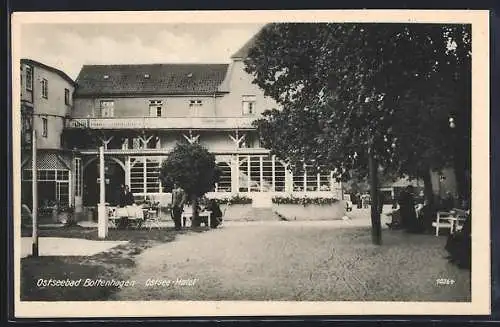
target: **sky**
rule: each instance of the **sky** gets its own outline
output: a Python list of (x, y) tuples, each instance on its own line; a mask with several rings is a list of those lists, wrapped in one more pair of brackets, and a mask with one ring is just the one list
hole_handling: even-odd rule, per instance
[(265, 24), (154, 24), (23, 24), (21, 32), (21, 57), (35, 60), (61, 70), (68, 74), (71, 78), (76, 79), (83, 64), (131, 64), (154, 63), (230, 63), (230, 57)]

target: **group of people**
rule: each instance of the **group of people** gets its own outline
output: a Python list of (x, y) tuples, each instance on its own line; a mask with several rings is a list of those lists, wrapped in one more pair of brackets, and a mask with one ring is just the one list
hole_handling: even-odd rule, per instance
[[(393, 207), (391, 223), (386, 224), (392, 229), (403, 229), (411, 233), (423, 233), (432, 231), (433, 227), (432, 224), (435, 220), (436, 215), (436, 211), (450, 211), (456, 207), (456, 201), (448, 191), (446, 197), (442, 200), (433, 208), (427, 199), (421, 203), (415, 204), (415, 200), (412, 186), (408, 186), (401, 193), (397, 201)], [(448, 260), (463, 268), (470, 267), (471, 249), (471, 217), (467, 200), (463, 201), (460, 206), (465, 211), (470, 213), (466, 217), (464, 224), (461, 230), (449, 234), (445, 248), (449, 252)]]
[[(173, 220), (175, 225), (175, 230), (180, 230), (184, 224), (186, 223), (182, 221), (182, 215), (184, 208), (184, 206), (190, 204), (186, 193), (177, 183), (175, 183), (172, 191), (171, 214)], [(211, 218), (210, 222), (211, 228), (215, 228), (221, 224), (222, 220), (222, 213), (218, 204), (216, 200), (212, 199), (208, 200), (205, 199), (199, 203), (205, 207), (201, 208), (200, 204), (197, 208), (198, 212), (199, 212), (203, 209), (211, 211)], [(205, 224), (208, 225), (208, 221), (204, 221)]]
[(428, 231), (432, 228), (433, 213), (429, 201), (425, 200), (417, 205), (416, 206), (413, 186), (409, 185), (399, 194), (399, 197), (393, 206), (392, 217), (391, 223), (386, 224), (393, 229), (404, 229), (409, 232), (414, 233), (420, 233)]
[(362, 208), (365, 209), (369, 207), (371, 200), (370, 194), (368, 192), (361, 194), (362, 193), (357, 193), (355, 196), (354, 194), (353, 203), (356, 203), (358, 209)]

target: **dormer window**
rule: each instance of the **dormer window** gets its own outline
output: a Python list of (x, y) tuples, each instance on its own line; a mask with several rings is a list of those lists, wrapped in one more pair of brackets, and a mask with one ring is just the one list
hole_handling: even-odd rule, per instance
[(245, 115), (253, 115), (255, 112), (255, 110), (256, 96), (252, 95), (242, 96), (242, 114)]
[(107, 74), (102, 77), (105, 79), (109, 79), (109, 74), (108, 76)]

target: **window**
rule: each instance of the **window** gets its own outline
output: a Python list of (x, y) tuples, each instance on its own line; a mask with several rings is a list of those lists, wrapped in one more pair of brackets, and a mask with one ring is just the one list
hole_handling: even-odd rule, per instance
[(190, 115), (193, 116), (199, 116), (200, 114), (200, 109), (202, 106), (203, 105), (202, 100), (190, 100), (189, 103), (190, 111)]
[(30, 91), (32, 90), (33, 86), (33, 70), (31, 66), (25, 66), (26, 74), (26, 89)]
[(68, 105), (70, 104), (70, 93), (69, 89), (67, 89), (65, 88), (64, 90), (65, 94), (64, 92), (65, 96), (65, 104)]
[(42, 136), (46, 138), (48, 135), (48, 119), (46, 118), (42, 118)]
[(199, 107), (203, 105), (202, 100), (190, 100), (189, 105), (191, 107)]
[(130, 171), (130, 188), (132, 193), (138, 193), (142, 194), (147, 193), (156, 193), (160, 192), (161, 186), (159, 178), (159, 173), (161, 165), (163, 158), (159, 157), (155, 158), (134, 157), (136, 158), (131, 157), (132, 161)]
[(114, 101), (112, 100), (102, 100), (101, 99), (100, 104), (101, 117), (105, 118), (108, 117), (113, 117), (114, 115)]
[(163, 102), (160, 100), (150, 100), (149, 103), (149, 116), (152, 117), (160, 117), (162, 116), (162, 112)]
[(242, 101), (242, 111), (243, 115), (251, 115), (255, 113), (255, 109), (256, 97), (254, 96), (243, 96)]
[(69, 205), (69, 183), (65, 182), (58, 182), (60, 181), (56, 182), (56, 198), (59, 204), (63, 206), (65, 205)]
[[(69, 171), (67, 170), (42, 169), (41, 169), (37, 169), (37, 177), (38, 181), (50, 181), (69, 182)], [(28, 181), (32, 179), (32, 173), (31, 169), (25, 169), (23, 173), (22, 178), (24, 181)]]
[(48, 83), (47, 79), (42, 79), (41, 82), (41, 93), (42, 97), (47, 99), (48, 97)]

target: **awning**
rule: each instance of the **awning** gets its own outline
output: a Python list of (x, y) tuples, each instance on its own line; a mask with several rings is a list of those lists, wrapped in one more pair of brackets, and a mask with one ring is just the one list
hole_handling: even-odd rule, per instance
[[(46, 153), (48, 152), (41, 152), (37, 154), (37, 169), (45, 169), (66, 170), (70, 170), (71, 165), (69, 159), (62, 156), (56, 153), (52, 152)], [(32, 165), (32, 160), (31, 155), (23, 164), (22, 169), (31, 169)]]

